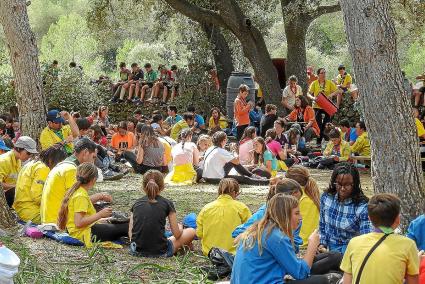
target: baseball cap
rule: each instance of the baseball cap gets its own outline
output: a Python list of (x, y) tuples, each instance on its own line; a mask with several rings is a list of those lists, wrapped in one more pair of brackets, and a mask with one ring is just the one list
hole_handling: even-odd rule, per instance
[(64, 123), (65, 121), (62, 117), (59, 110), (49, 110), (47, 114), (47, 121), (50, 121), (56, 123)]
[(5, 140), (0, 139), (0, 150), (8, 151), (12, 150), (8, 147), (7, 147), (4, 141)]
[(341, 64), (338, 66), (338, 70), (345, 69), (345, 66), (342, 64)]
[(300, 134), (302, 131), (302, 129), (300, 125), (301, 124), (295, 123), (291, 125), (290, 129), (296, 129)]
[(32, 154), (37, 154), (38, 152), (36, 148), (36, 143), (31, 137), (27, 136), (20, 136), (16, 142), (15, 141), (14, 147), (19, 148), (21, 148)]

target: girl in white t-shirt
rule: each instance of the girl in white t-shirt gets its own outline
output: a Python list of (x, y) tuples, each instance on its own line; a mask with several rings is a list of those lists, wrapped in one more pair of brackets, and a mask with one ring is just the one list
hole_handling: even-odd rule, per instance
[(173, 160), (173, 170), (168, 174), (166, 178), (166, 182), (172, 183), (185, 184), (193, 184), (196, 180), (196, 172), (194, 167), (198, 166), (199, 160), (199, 152), (197, 146), (192, 141), (192, 133), (191, 129), (187, 128), (181, 132), (180, 137), (180, 142), (173, 147), (171, 152)]
[[(237, 180), (241, 184), (263, 185), (267, 185), (269, 181), (250, 172), (240, 164), (239, 158), (234, 156), (234, 154), (224, 149), (227, 141), (227, 135), (222, 131), (217, 131), (212, 137), (213, 145), (205, 152), (204, 161), (204, 166), (202, 176), (206, 182), (218, 184), (223, 177), (231, 177)], [(229, 172), (234, 168), (239, 175), (229, 175)]]

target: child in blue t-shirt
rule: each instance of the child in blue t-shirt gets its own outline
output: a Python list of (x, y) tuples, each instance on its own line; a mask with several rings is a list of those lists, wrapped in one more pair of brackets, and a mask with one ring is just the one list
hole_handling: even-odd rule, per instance
[(425, 215), (423, 214), (422, 214), (411, 222), (409, 225), (407, 233), (407, 237), (415, 241), (417, 246), (418, 250), (425, 250)]

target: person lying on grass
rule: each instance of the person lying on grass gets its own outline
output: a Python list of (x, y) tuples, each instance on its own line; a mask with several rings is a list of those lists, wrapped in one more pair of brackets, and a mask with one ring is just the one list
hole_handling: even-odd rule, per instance
[[(160, 195), (164, 188), (164, 181), (163, 174), (156, 170), (148, 170), (143, 177), (143, 190), (146, 195), (136, 201), (131, 210), (130, 223), (128, 233), (130, 240), (130, 253), (136, 256), (153, 257), (172, 257), (178, 250), (184, 246), (190, 246), (195, 236), (195, 229), (191, 228), (182, 229), (177, 222), (176, 211), (173, 202), (165, 198)], [(173, 236), (166, 238), (164, 234), (167, 217), (169, 222)]]
[(92, 198), (88, 195), (88, 191), (94, 187), (98, 176), (98, 171), (95, 165), (91, 163), (82, 163), (77, 168), (77, 180), (67, 192), (64, 198), (59, 212), (58, 223), (59, 230), (67, 230), (70, 236), (81, 241), (88, 247), (92, 247), (92, 240), (101, 241), (101, 242), (118, 240), (119, 238), (127, 235), (128, 229), (128, 223), (118, 224), (107, 224), (104, 219), (112, 216), (112, 208), (108, 207), (104, 208), (97, 213), (94, 207)]

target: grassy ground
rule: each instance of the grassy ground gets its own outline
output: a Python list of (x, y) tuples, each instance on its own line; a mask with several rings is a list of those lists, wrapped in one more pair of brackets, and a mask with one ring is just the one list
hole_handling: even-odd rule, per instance
[[(128, 248), (112, 250), (107, 250), (97, 247), (90, 249), (63, 245), (47, 239), (35, 240), (25, 237), (12, 236), (0, 238), (6, 245), (20, 256), (21, 264), (19, 273), (15, 278), (15, 283), (142, 283), (209, 283), (200, 267), (209, 265), (208, 259), (201, 255), (200, 241), (195, 241), (195, 251), (170, 258), (162, 258), (154, 259), (133, 257), (128, 254)], [(193, 212), (198, 213), (205, 204), (212, 201), (216, 198), (216, 186), (202, 184), (188, 187), (168, 187), (162, 195), (174, 201), (180, 221), (187, 213)], [(134, 201), (142, 195), (140, 190), (141, 176), (135, 175), (128, 175), (122, 181), (99, 183), (92, 192), (108, 192), (114, 197), (113, 208), (127, 213)], [(239, 200), (243, 202), (254, 212), (263, 204), (267, 191), (267, 187), (253, 187), (243, 186)], [(321, 189), (326, 188), (330, 179), (330, 171), (312, 171), (312, 175), (318, 182)], [(362, 187), (369, 196), (373, 192), (369, 173), (362, 173)]]

